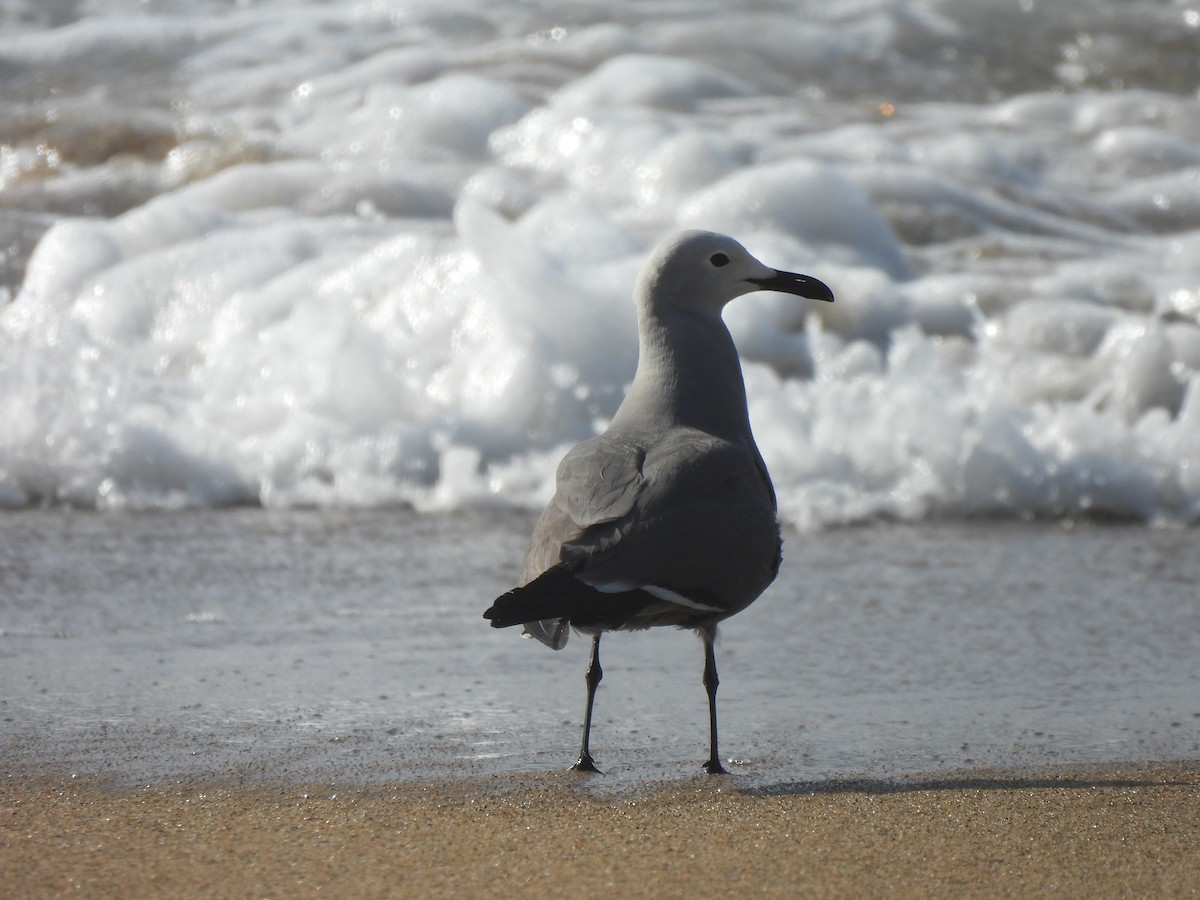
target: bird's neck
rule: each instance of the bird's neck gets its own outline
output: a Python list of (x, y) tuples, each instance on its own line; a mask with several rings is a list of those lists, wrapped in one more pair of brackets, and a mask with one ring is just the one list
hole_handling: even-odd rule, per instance
[(655, 425), (692, 427), (721, 438), (753, 446), (742, 371), (734, 342), (720, 316), (669, 310), (663, 312), (639, 309), (639, 360), (634, 380), (626, 399), (612, 421), (615, 427), (646, 421), (648, 413)]

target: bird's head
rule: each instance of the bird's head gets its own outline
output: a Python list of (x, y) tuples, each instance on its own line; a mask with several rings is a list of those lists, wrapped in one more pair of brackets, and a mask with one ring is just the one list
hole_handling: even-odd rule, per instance
[(658, 246), (644, 265), (638, 278), (636, 292), (639, 303), (654, 308), (664, 306), (717, 315), (730, 300), (752, 291), (767, 290), (786, 292), (810, 299), (833, 302), (833, 293), (827, 285), (813, 277), (774, 269), (758, 261), (739, 242), (725, 235), (704, 231), (684, 231), (670, 238)]

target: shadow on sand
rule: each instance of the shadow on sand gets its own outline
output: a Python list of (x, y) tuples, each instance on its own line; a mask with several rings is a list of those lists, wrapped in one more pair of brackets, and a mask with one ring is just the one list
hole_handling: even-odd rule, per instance
[(1103, 767), (1073, 766), (1032, 771), (1002, 770), (977, 770), (958, 772), (945, 772), (891, 777), (856, 777), (841, 779), (785, 782), (739, 789), (742, 794), (761, 797), (821, 795), (856, 793), (879, 795), (926, 791), (972, 791), (1044, 789), (1079, 790), (1099, 788), (1118, 789), (1175, 786), (1200, 786), (1200, 759), (1156, 764), (1142, 763)]

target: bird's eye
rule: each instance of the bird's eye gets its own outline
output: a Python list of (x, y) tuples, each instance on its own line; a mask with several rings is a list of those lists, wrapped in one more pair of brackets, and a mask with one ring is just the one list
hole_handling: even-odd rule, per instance
[(722, 253), (716, 253), (710, 257), (710, 263), (716, 267), (723, 267), (729, 263), (729, 259), (728, 256)]

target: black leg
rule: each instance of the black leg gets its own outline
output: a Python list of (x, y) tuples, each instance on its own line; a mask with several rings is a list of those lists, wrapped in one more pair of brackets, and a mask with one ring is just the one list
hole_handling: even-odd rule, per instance
[(719, 682), (715, 661), (714, 644), (714, 635), (706, 633), (702, 635), (705, 645), (705, 666), (703, 680), (708, 696), (710, 719), (710, 757), (703, 767), (705, 772), (712, 774), (726, 774), (726, 770), (721, 764), (718, 749), (718, 741), (716, 699), (717, 689)]
[(583, 734), (579, 758), (572, 768), (576, 771), (591, 772), (599, 773), (589, 750), (589, 741), (593, 707), (596, 690), (603, 676), (603, 672), (600, 663), (598, 651), (600, 639), (600, 631), (593, 636), (591, 656), (585, 679), (587, 687), (587, 696), (583, 729)]

